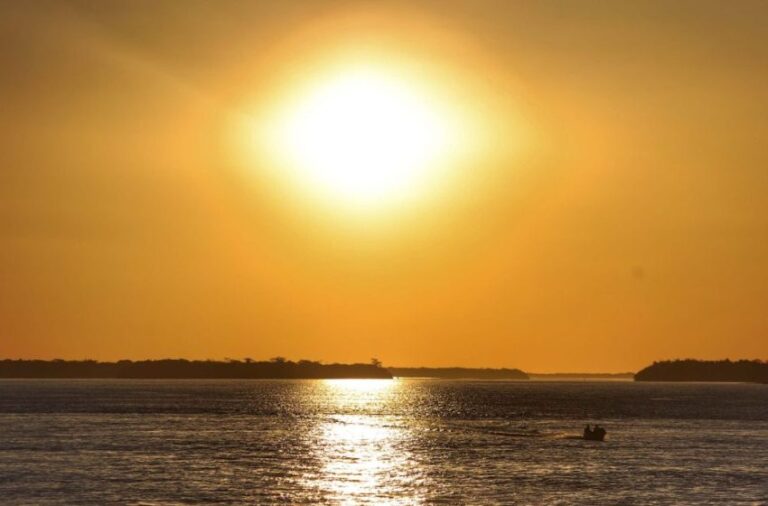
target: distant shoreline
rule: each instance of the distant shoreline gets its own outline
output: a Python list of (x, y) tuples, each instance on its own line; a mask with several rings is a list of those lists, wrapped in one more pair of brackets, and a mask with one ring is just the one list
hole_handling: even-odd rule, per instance
[(743, 360), (733, 361), (729, 360), (709, 361), (685, 359), (656, 362), (640, 371), (634, 377), (635, 381), (644, 382), (662, 381), (683, 382), (742, 382), (768, 384), (768, 362), (757, 360)]
[(33, 379), (392, 379), (392, 374), (378, 363), (364, 364), (326, 364), (305, 360), (295, 362), (279, 358), (268, 361), (237, 360), (223, 361), (191, 361), (180, 359), (151, 360), (139, 361), (122, 360), (115, 362), (99, 362), (92, 360), (73, 361), (57, 360), (46, 361), (40, 360), (0, 360), (0, 378)]
[(329, 364), (308, 360), (291, 361), (280, 356), (267, 361), (255, 361), (250, 359), (221, 361), (173, 359), (103, 362), (92, 360), (0, 360), (0, 378), (7, 379), (373, 379), (416, 378), (454, 380), (466, 379), (471, 380), (575, 381), (582, 380), (651, 382), (655, 381), (702, 382), (744, 382), (768, 384), (768, 362), (757, 360), (721, 361), (681, 360), (655, 362), (637, 373), (527, 373), (517, 368), (421, 367), (385, 367), (375, 359), (369, 363)]
[(619, 373), (530, 373), (529, 371), (528, 376), (533, 380), (549, 380), (553, 381), (558, 380), (599, 380), (622, 381), (631, 381), (634, 377), (635, 374), (631, 372)]
[(529, 380), (529, 375), (519, 369), (499, 368), (495, 369), (491, 368), (435, 367), (387, 367), (394, 377), (411, 378), (454, 379), (475, 379), (498, 380)]

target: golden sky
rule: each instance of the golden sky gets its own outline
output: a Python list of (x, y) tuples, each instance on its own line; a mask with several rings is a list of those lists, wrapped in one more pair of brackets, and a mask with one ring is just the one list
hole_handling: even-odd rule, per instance
[[(378, 1), (0, 1), (0, 356), (14, 358), (284, 357), (363, 362), (375, 355), (387, 365), (519, 367), (528, 371), (626, 371), (666, 358), (768, 358), (768, 3), (761, 1), (524, 2), (468, 0)], [(428, 108), (412, 133), (395, 121), (385, 135), (420, 136), (435, 122), (456, 129), (435, 151), (428, 176), (398, 182), (382, 204), (369, 209), (342, 193), (327, 192), (260, 151), (264, 131), (278, 131), (279, 113), (362, 65)], [(376, 149), (372, 163), (403, 160), (398, 150)], [(335, 150), (326, 164), (351, 158)]]

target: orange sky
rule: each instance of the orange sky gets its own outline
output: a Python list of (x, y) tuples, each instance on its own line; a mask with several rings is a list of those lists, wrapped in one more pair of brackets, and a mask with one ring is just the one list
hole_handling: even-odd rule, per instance
[[(498, 1), (333, 2), (127, 1), (0, 2), (0, 129), (0, 356), (14, 358), (266, 358), (277, 355), (333, 361), (366, 361), (374, 355), (388, 365), (519, 367), (528, 371), (626, 371), (669, 357), (768, 359), (768, 2), (520, 2)], [(282, 82), (312, 78), (334, 55), (351, 53), (409, 66), (454, 94), (460, 107), (487, 120), (489, 153), (462, 166), (451, 183), (436, 184), (419, 205), (365, 217), (300, 195), (287, 183), (271, 177), (263, 161), (238, 153), (233, 137), (237, 122), (282, 91)]]

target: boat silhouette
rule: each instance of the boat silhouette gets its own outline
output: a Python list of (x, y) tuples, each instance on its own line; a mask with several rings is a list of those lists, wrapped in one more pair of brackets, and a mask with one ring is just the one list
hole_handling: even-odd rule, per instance
[(597, 425), (595, 425), (594, 429), (590, 428), (590, 425), (587, 425), (584, 430), (583, 435), (583, 439), (593, 441), (604, 441), (605, 436), (607, 432), (605, 429)]

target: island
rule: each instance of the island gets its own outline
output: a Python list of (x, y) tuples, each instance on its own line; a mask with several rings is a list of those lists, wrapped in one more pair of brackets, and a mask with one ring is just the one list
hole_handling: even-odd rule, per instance
[(686, 359), (682, 360), (662, 361), (656, 362), (635, 374), (634, 381), (692, 381), (768, 383), (768, 362), (757, 360), (743, 360), (733, 361), (729, 360), (709, 361)]
[(475, 379), (498, 380), (525, 380), (529, 379), (528, 375), (524, 372), (518, 369), (500, 368), (495, 369), (489, 368), (472, 368), (454, 367), (440, 368), (418, 367), (389, 367), (388, 370), (396, 377), (415, 377), (428, 378), (451, 379)]
[(92, 360), (0, 360), (0, 378), (43, 378), (76, 379), (80, 378), (127, 379), (342, 379), (346, 378), (365, 379), (392, 379), (392, 374), (377, 361), (369, 364), (328, 364), (307, 360), (292, 361), (277, 357), (268, 361), (240, 360), (227, 360), (223, 361), (171, 359), (132, 361), (102, 362)]

